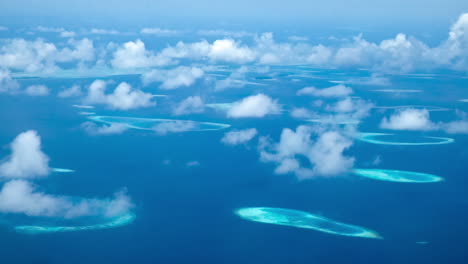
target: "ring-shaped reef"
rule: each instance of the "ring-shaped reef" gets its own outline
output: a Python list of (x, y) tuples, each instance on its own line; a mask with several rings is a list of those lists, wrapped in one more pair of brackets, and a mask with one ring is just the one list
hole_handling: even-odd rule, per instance
[(359, 176), (368, 178), (376, 180), (385, 181), (407, 183), (428, 183), (439, 182), (444, 180), (443, 178), (435, 175), (425, 173), (406, 171), (394, 170), (372, 169), (353, 169), (352, 173)]
[(146, 130), (154, 130), (156, 126), (165, 124), (170, 125), (172, 124), (177, 125), (182, 125), (188, 128), (183, 131), (204, 131), (219, 130), (228, 128), (231, 126), (228, 124), (217, 123), (207, 122), (202, 122), (187, 120), (165, 119), (142, 118), (132, 117), (106, 116), (87, 116), (87, 118), (93, 121), (108, 124), (119, 124), (124, 125), (129, 128), (135, 129)]
[(423, 138), (431, 140), (430, 141), (414, 142), (398, 141), (394, 141), (379, 139), (379, 137), (391, 136), (395, 136), (395, 134), (387, 133), (358, 133), (357, 139), (361, 141), (373, 144), (388, 145), (407, 145), (411, 146), (430, 145), (434, 145), (449, 144), (454, 142), (454, 139), (445, 137), (436, 137), (424, 136)]
[(136, 214), (130, 212), (113, 218), (104, 223), (91, 225), (75, 226), (56, 226), (34, 225), (25, 225), (15, 226), (14, 229), (17, 232), (27, 234), (39, 234), (48, 233), (67, 232), (86, 231), (95, 230), (108, 229), (115, 228), (127, 225), (131, 223), (136, 219)]
[(382, 239), (382, 237), (375, 231), (362, 227), (343, 223), (310, 213), (297, 210), (279, 208), (263, 207), (250, 207), (246, 208), (241, 208), (235, 211), (237, 215), (244, 219), (256, 222), (294, 227), (299, 228), (310, 229), (336, 235), (367, 238)]

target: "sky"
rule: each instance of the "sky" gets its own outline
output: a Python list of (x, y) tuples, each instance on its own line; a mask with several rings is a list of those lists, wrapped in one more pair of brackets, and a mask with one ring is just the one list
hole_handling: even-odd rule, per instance
[(121, 0), (110, 1), (76, 0), (65, 1), (55, 0), (23, 0), (13, 1), (9, 0), (1, 2), (2, 16), (13, 18), (20, 16), (52, 17), (65, 18), (69, 20), (78, 20), (105, 21), (114, 23), (146, 20), (150, 21), (167, 20), (182, 21), (195, 19), (208, 21), (219, 20), (227, 22), (242, 22), (249, 21), (257, 23), (265, 21), (274, 21), (282, 23), (299, 20), (306, 21), (320, 21), (328, 23), (341, 23), (345, 24), (354, 23), (393, 23), (405, 22), (420, 23), (435, 22), (449, 24), (464, 11), (468, 11), (468, 2), (460, 0), (436, 1), (432, 0), (428, 1), (418, 0), (406, 1), (402, 0), (384, 1), (337, 0), (321, 1), (293, 0), (289, 1), (267, 0), (250, 1), (246, 0), (226, 1), (201, 0), (197, 1), (185, 0), (161, 1), (137, 0), (133, 1)]

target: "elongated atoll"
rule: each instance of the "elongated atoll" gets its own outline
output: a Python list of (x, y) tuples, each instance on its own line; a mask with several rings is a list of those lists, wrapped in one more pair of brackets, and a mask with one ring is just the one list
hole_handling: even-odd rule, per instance
[(75, 170), (63, 168), (51, 168), (52, 173), (53, 172), (60, 173), (70, 173), (75, 172)]
[(378, 137), (391, 136), (395, 136), (395, 134), (385, 133), (359, 133), (357, 137), (358, 140), (365, 142), (374, 144), (389, 145), (408, 145), (412, 146), (429, 145), (437, 145), (453, 143), (455, 139), (443, 137), (435, 137), (426, 136), (422, 137), (431, 141), (415, 142), (393, 141), (388, 140), (378, 139)]
[(92, 225), (78, 226), (53, 226), (31, 225), (27, 225), (15, 226), (14, 229), (17, 232), (27, 234), (40, 234), (47, 233), (68, 232), (85, 231), (106, 229), (115, 228), (127, 225), (131, 223), (135, 220), (136, 216), (134, 213), (128, 213), (123, 215), (116, 217), (105, 223)]
[(207, 122), (200, 122), (188, 120), (161, 119), (143, 118), (129, 117), (109, 116), (87, 116), (87, 118), (93, 121), (108, 124), (122, 124), (129, 128), (135, 129), (146, 130), (166, 130), (169, 132), (201, 131), (219, 130), (224, 129), (230, 127), (230, 125), (226, 124)]
[(406, 171), (393, 170), (373, 169), (355, 169), (351, 172), (356, 175), (376, 180), (396, 182), (409, 183), (427, 183), (438, 182), (443, 181), (443, 178), (435, 175), (425, 173)]
[(80, 115), (94, 115), (97, 113), (93, 112), (90, 112), (82, 111), (77, 113)]
[(71, 106), (77, 108), (82, 109), (92, 109), (96, 107), (89, 105), (79, 105), (75, 104)]
[(314, 230), (336, 235), (380, 239), (384, 239), (377, 233), (369, 229), (362, 227), (339, 222), (320, 216), (301, 211), (281, 208), (261, 207), (251, 207), (247, 208), (242, 208), (235, 211), (237, 215), (244, 219), (256, 222), (281, 225)]

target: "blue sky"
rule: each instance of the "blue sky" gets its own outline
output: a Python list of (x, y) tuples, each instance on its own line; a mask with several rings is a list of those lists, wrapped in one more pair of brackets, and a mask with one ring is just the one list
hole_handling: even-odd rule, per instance
[(173, 19), (177, 21), (196, 18), (200, 20), (206, 20), (219, 19), (229, 21), (251, 21), (256, 23), (264, 21), (279, 21), (284, 22), (301, 20), (308, 21), (327, 21), (327, 23), (346, 22), (384, 23), (389, 22), (394, 23), (411, 21), (415, 23), (433, 21), (449, 24), (463, 12), (468, 10), (468, 1), (453, 0), (443, 1), (428, 1), (418, 0), (406, 1), (402, 0), (386, 1), (337, 0), (321, 1), (293, 0), (288, 1), (268, 0), (249, 1), (245, 0), (231, 1), (220, 1), (206, 0), (196, 1), (184, 0), (160, 1), (136, 0), (132, 1), (122, 0), (109, 1), (77, 0), (66, 1), (54, 0), (10, 0), (1, 2), (2, 16), (15, 17), (21, 15), (56, 17), (83, 20), (87, 19), (117, 23), (121, 21), (156, 21), (160, 19)]

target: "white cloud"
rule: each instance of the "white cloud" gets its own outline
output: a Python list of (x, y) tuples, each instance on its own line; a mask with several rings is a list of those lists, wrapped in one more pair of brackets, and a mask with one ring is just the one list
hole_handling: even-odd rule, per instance
[(193, 85), (197, 79), (201, 78), (204, 74), (203, 70), (197, 67), (180, 66), (170, 70), (161, 70), (155, 69), (142, 75), (142, 81), (144, 85), (147, 85), (154, 82), (162, 82), (160, 88), (165, 89), (175, 89), (181, 87), (187, 87)]
[(116, 68), (126, 69), (131, 68), (143, 68), (157, 66), (162, 66), (170, 64), (171, 62), (170, 58), (167, 58), (154, 55), (151, 51), (146, 50), (145, 45), (139, 38), (135, 41), (130, 41), (125, 43), (114, 52), (113, 57), (111, 61), (112, 66)]
[[(350, 148), (353, 142), (338, 131), (313, 129), (307, 126), (300, 126), (294, 131), (287, 128), (283, 129), (280, 139), (278, 143), (263, 142), (260, 147), (260, 153), (261, 161), (266, 162), (273, 162), (277, 164), (275, 173), (279, 174), (294, 173), (299, 179), (310, 178), (316, 176), (332, 176), (344, 173), (353, 167), (354, 162), (354, 158), (345, 156), (344, 151)], [(308, 164), (302, 165), (305, 161), (301, 161), (299, 157), (305, 158)], [(315, 135), (315, 141), (311, 138)]]
[(216, 61), (221, 61), (239, 63), (244, 63), (253, 61), (255, 58), (255, 53), (246, 46), (240, 46), (240, 44), (231, 39), (222, 39), (214, 41), (210, 48), (208, 55), (209, 58)]
[(105, 125), (99, 126), (92, 122), (85, 122), (81, 124), (81, 126), (85, 131), (87, 133), (91, 135), (103, 135), (120, 134), (128, 130), (127, 126), (123, 124), (113, 123), (115, 124)]
[(49, 88), (44, 85), (30, 85), (32, 86), (28, 86), (25, 90), (25, 93), (30, 96), (46, 96), (50, 93)]
[[(468, 68), (468, 12), (461, 15), (451, 27), (448, 33), (448, 38), (439, 45), (430, 46), (413, 37), (401, 33), (392, 38), (383, 40), (379, 42), (368, 41), (360, 35), (351, 40), (336, 42), (329, 45), (304, 43), (305, 39), (293, 37), (290, 42), (276, 42), (272, 33), (265, 33), (258, 35), (254, 35), (254, 41), (248, 45), (232, 38), (241, 38), (251, 34), (246, 32), (212, 31), (202, 31), (197, 33), (207, 35), (221, 35), (226, 37), (210, 42), (204, 40), (187, 44), (179, 40), (176, 45), (165, 47), (158, 51), (148, 51), (141, 40), (129, 41), (117, 47), (110, 62), (113, 67), (121, 69), (154, 67), (171, 65), (189, 60), (201, 62), (247, 64), (270, 64), (293, 65), (305, 64), (320, 68), (326, 67), (363, 68), (378, 72), (387, 72), (394, 73), (440, 69), (446, 69), (464, 71)], [(93, 49), (93, 53), (74, 52), (77, 48), (71, 39), (64, 47), (39, 39), (32, 41), (21, 39), (2, 39), (0, 47), (0, 67), (12, 70), (31, 72), (52, 72), (58, 68), (57, 63), (72, 62), (76, 63), (79, 68), (83, 67), (83, 62), (95, 61), (96, 57), (88, 54), (99, 54), (96, 65), (108, 65), (106, 53), (118, 45), (112, 42), (97, 52)], [(143, 28), (142, 33), (168, 34), (173, 31), (159, 28)], [(75, 33), (61, 28), (43, 28), (59, 33), (64, 37), (72, 37)], [(89, 33), (98, 34), (119, 34), (119, 31), (94, 28)], [(377, 77), (366, 81), (375, 84), (385, 84), (385, 79)], [(358, 80), (359, 83), (367, 80)]]
[(76, 36), (76, 33), (72, 31), (64, 31), (60, 32), (60, 37), (67, 38), (72, 38)]
[(302, 108), (296, 108), (292, 109), (291, 113), (290, 113), (292, 117), (299, 119), (309, 119), (315, 117), (317, 117), (317, 114), (305, 108), (301, 107)]
[(468, 121), (466, 118), (466, 113), (462, 112), (457, 112), (460, 116), (460, 120), (456, 120), (448, 122), (436, 122), (431, 121), (430, 116), (430, 112), (426, 109), (417, 109), (407, 108), (409, 109), (400, 110), (396, 112), (388, 118), (386, 117), (382, 119), (380, 126), (382, 128), (396, 130), (408, 130), (419, 131), (440, 130), (445, 132), (449, 134), (468, 134)]
[(22, 39), (5, 39), (0, 46), (0, 67), (29, 72), (52, 72), (58, 69), (57, 63), (65, 63), (76, 62), (82, 64), (93, 60), (95, 51), (92, 41), (86, 38), (78, 41), (72, 39), (67, 42), (67, 46), (61, 49), (57, 48), (53, 43), (46, 42), (42, 39), (38, 39), (34, 41), (30, 41)]
[(359, 120), (363, 118), (368, 116), (369, 112), (374, 105), (371, 103), (361, 99), (348, 97), (341, 100), (330, 106), (327, 106), (326, 109), (333, 112), (340, 113), (342, 117), (347, 116), (351, 119), (357, 119)]
[(227, 116), (233, 118), (259, 117), (263, 117), (270, 114), (278, 114), (281, 110), (281, 106), (277, 102), (277, 100), (274, 100), (268, 96), (263, 94), (259, 94), (251, 96), (242, 99), (234, 103), (227, 113)]
[(164, 135), (170, 133), (177, 133), (189, 131), (194, 129), (196, 124), (192, 121), (178, 120), (174, 120), (170, 121), (162, 122), (156, 125), (152, 128), (155, 132), (161, 135)]
[(323, 97), (345, 97), (353, 93), (353, 92), (352, 88), (345, 86), (340, 84), (335, 86), (330, 87), (321, 89), (318, 89), (314, 87), (306, 87), (302, 89), (297, 92), (297, 95), (309, 95)]
[(195, 113), (200, 113), (204, 111), (204, 103), (202, 99), (198, 96), (189, 96), (184, 100), (177, 105), (173, 110), (173, 114), (176, 115), (183, 115)]
[(63, 29), (65, 28), (59, 28), (49, 27), (39, 26), (35, 28), (37, 29), (36, 30), (40, 32), (50, 32), (59, 33), (65, 30)]
[(103, 104), (107, 105), (111, 108), (115, 109), (126, 110), (144, 107), (154, 106), (156, 104), (151, 100), (154, 96), (151, 94), (143, 92), (140, 90), (133, 89), (128, 83), (124, 82), (120, 83), (111, 94), (105, 94), (107, 83), (101, 80), (95, 80), (89, 87), (87, 97), (83, 100), (88, 104)]
[(213, 62), (222, 62), (243, 64), (255, 61), (256, 54), (252, 49), (232, 39), (220, 39), (215, 41), (211, 44), (205, 40), (199, 42), (191, 43), (178, 42), (176, 46), (163, 49), (158, 55), (158, 57), (165, 58), (169, 60), (176, 59), (209, 60)]
[(237, 145), (245, 143), (249, 141), (254, 138), (257, 134), (258, 133), (256, 129), (254, 128), (249, 128), (251, 129), (247, 129), (235, 131), (226, 132), (221, 140), (222, 143), (229, 145)]
[(468, 120), (456, 120), (458, 121), (447, 122), (449, 123), (442, 124), (442, 128), (446, 133), (453, 134), (468, 134)]
[(401, 110), (397, 112), (388, 118), (386, 117), (383, 118), (380, 124), (380, 128), (396, 130), (433, 130), (437, 129), (437, 125), (430, 120), (429, 113), (428, 109), (410, 109)]
[(72, 197), (52, 195), (37, 191), (37, 187), (27, 181), (21, 180), (13, 180), (4, 184), (0, 192), (0, 212), (5, 213), (25, 214), (29, 216), (59, 217), (68, 218), (73, 218), (87, 216), (98, 216), (113, 217), (125, 213), (133, 207), (130, 197), (124, 192), (117, 192), (112, 199), (88, 199)]
[(60, 37), (68, 38), (75, 37), (76, 35), (76, 33), (72, 31), (68, 31), (63, 28), (57, 28), (49, 27), (39, 26), (35, 29), (40, 32), (50, 32), (59, 33)]
[(218, 80), (216, 81), (215, 86), (215, 90), (217, 91), (221, 91), (230, 88), (239, 88), (245, 86), (247, 82), (245, 81), (246, 77), (245, 76), (248, 70), (247, 66), (243, 66), (231, 73), (226, 79)]
[(116, 35), (120, 33), (119, 31), (112, 29), (106, 29), (92, 28), (90, 32), (91, 34), (108, 35)]
[(82, 93), (81, 86), (77, 85), (73, 85), (72, 87), (63, 90), (58, 93), (58, 97), (64, 98), (73, 97), (78, 97), (82, 95)]
[(48, 175), (50, 170), (49, 165), (48, 167), (49, 160), (48, 156), (41, 151), (41, 139), (35, 130), (29, 130), (18, 135), (11, 144), (11, 155), (6, 158), (0, 165), (0, 176), (14, 178), (22, 178), (43, 177)]
[(145, 28), (141, 29), (140, 33), (145, 34), (162, 35), (173, 35), (179, 33), (175, 30), (164, 29), (158, 28)]
[(20, 86), (18, 82), (16, 80), (12, 79), (9, 71), (4, 69), (1, 69), (0, 67), (0, 93), (6, 93), (13, 94), (18, 92)]

